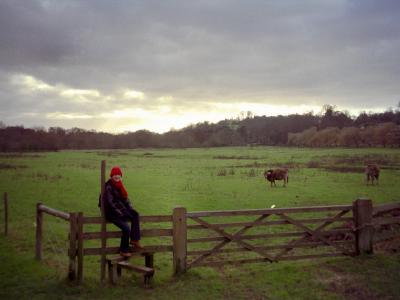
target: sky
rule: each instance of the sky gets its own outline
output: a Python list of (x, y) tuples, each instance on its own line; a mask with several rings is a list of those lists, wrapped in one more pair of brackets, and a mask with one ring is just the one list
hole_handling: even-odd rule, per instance
[(309, 112), (320, 113), (323, 105), (330, 104), (354, 114), (364, 111), (381, 111), (397, 106), (400, 101), (400, 0), (231, 0), (158, 0), (113, 0), (80, 1), (70, 0), (0, 0), (0, 121), (7, 125), (79, 128), (116, 133), (145, 129), (159, 133), (206, 121), (213, 122), (238, 116), (243, 112), (251, 111), (255, 115), (284, 115)]

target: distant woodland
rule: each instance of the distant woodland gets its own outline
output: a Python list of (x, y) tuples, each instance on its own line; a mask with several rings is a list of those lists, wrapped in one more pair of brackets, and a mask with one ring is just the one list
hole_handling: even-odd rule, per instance
[(334, 106), (326, 105), (320, 114), (307, 113), (282, 116), (255, 116), (250, 111), (234, 119), (227, 119), (214, 124), (206, 122), (188, 126), (179, 130), (174, 130), (161, 134), (154, 133), (146, 130), (117, 134), (113, 134), (78, 128), (66, 129), (58, 127), (42, 128), (25, 128), (21, 126), (7, 126), (0, 121), (0, 151), (5, 152), (34, 151), (54, 151), (64, 149), (118, 149), (141, 148), (178, 148), (258, 145), (283, 145), (303, 147), (400, 147), (400, 105), (395, 109), (388, 109), (384, 112), (378, 113), (371, 113), (363, 112), (356, 116), (351, 116), (345, 111), (337, 110)]

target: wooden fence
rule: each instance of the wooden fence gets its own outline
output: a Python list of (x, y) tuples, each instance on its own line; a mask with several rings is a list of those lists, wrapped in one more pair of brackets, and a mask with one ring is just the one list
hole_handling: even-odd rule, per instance
[[(400, 224), (400, 216), (382, 216), (383, 211), (400, 207), (400, 203), (373, 208), (371, 199), (358, 199), (351, 205), (343, 205), (285, 208), (219, 211), (189, 212), (183, 207), (176, 207), (171, 215), (140, 216), (140, 223), (166, 224), (168, 228), (141, 229), (141, 237), (172, 237), (172, 243), (165, 245), (157, 244), (145, 246), (144, 252), (172, 252), (174, 274), (182, 273), (192, 267), (257, 262), (276, 262), (284, 260), (292, 260), (340, 256), (351, 256), (373, 252), (374, 226), (386, 224)], [(103, 218), (86, 216), (82, 213), (66, 213), (55, 210), (38, 203), (37, 207), (36, 248), (36, 258), (40, 260), (42, 256), (42, 214), (46, 213), (63, 219), (69, 222), (69, 278), (82, 281), (83, 275), (84, 256), (114, 254), (119, 253), (119, 247), (105, 247), (93, 248), (85, 246), (85, 241), (117, 238), (121, 237), (121, 231), (105, 231), (103, 235), (101, 230), (94, 232), (85, 230), (85, 225), (102, 224)], [(223, 221), (227, 218), (240, 218), (234, 221)], [(205, 232), (206, 236), (198, 236)], [(255, 257), (248, 257), (250, 253)], [(315, 217), (319, 214), (325, 215)], [(255, 230), (253, 234), (248, 233)]]

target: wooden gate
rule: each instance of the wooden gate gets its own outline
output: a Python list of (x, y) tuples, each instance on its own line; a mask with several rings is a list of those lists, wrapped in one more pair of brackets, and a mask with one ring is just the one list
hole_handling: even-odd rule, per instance
[[(196, 212), (187, 213), (188, 223), (187, 227), (188, 231), (187, 243), (190, 248), (187, 253), (188, 259), (187, 268), (198, 266), (217, 265), (253, 262), (276, 262), (284, 260), (289, 260), (347, 255), (355, 255), (357, 250), (354, 225), (356, 221), (353, 214), (353, 205), (330, 206), (266, 209)], [(220, 218), (238, 218), (242, 221), (219, 223)], [(206, 249), (199, 249), (192, 245), (203, 245), (213, 243)], [(198, 236), (195, 231), (207, 231), (206, 236)], [(235, 259), (232, 254), (240, 252), (239, 259)], [(256, 232), (252, 234), (245, 234), (252, 230)], [(251, 219), (244, 221), (246, 217)]]

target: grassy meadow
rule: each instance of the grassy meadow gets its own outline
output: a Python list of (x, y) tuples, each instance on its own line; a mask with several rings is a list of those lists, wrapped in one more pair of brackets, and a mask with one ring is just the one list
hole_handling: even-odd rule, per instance
[[(178, 278), (172, 277), (172, 254), (155, 254), (156, 273), (152, 289), (143, 289), (142, 280), (138, 275), (125, 273), (117, 287), (99, 286), (99, 256), (85, 257), (84, 284), (77, 286), (66, 281), (67, 267), (67, 243), (68, 223), (46, 215), (44, 219), (44, 258), (42, 263), (34, 261), (35, 203), (41, 202), (48, 206), (67, 212), (83, 212), (87, 215), (99, 216), (98, 199), (100, 188), (100, 161), (107, 160), (107, 175), (111, 166), (118, 165), (123, 169), (123, 180), (135, 208), (143, 215), (170, 214), (175, 206), (184, 206), (189, 211), (246, 209), (318, 205), (349, 204), (357, 198), (370, 198), (376, 204), (400, 201), (400, 149), (322, 149), (271, 147), (233, 147), (229, 148), (66, 151), (42, 153), (0, 153), (0, 193), (8, 192), (10, 209), (9, 236), (0, 235), (0, 299), (102, 299), (127, 297), (143, 299), (393, 299), (400, 297), (400, 255), (379, 253), (372, 256), (351, 258), (347, 257), (289, 262), (251, 264), (213, 268), (204, 267), (194, 268)], [(272, 189), (262, 176), (265, 169), (278, 166), (289, 166), (289, 185), (283, 189), (281, 180)], [(374, 162), (382, 167), (379, 186), (365, 186), (362, 166)], [(88, 226), (88, 230), (98, 230), (99, 226)], [(166, 245), (172, 241), (169, 237), (162, 240)], [(115, 239), (110, 243), (118, 246), (119, 240)], [(151, 243), (150, 239), (144, 239), (142, 244)], [(99, 245), (98, 241), (90, 241), (93, 246)]]

